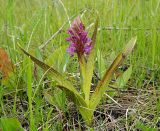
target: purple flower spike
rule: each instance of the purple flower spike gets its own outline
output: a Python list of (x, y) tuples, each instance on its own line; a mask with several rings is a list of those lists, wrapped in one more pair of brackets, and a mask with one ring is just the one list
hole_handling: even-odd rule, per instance
[(80, 18), (81, 17), (77, 17), (73, 22), (71, 26), (68, 30), (69, 38), (66, 38), (66, 42), (67, 41), (71, 43), (67, 50), (68, 53), (72, 56), (75, 54), (73, 53), (77, 53), (78, 57), (80, 57), (85, 54), (88, 55), (90, 52), (92, 48), (92, 41), (91, 39), (87, 37), (88, 33), (88, 32), (85, 31), (85, 27)]

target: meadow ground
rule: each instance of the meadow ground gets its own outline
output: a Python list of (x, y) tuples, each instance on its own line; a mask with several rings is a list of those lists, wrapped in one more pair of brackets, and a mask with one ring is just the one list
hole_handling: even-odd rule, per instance
[[(9, 117), (18, 118), (23, 128), (27, 130), (88, 130), (116, 130), (157, 130), (160, 126), (160, 99), (159, 101), (160, 91), (160, 41), (160, 0), (123, 0), (119, 1), (115, 0), (31, 0), (0, 0), (0, 47), (6, 50), (11, 60), (15, 65), (13, 72), (6, 82), (0, 82), (0, 116), (4, 118)], [(110, 95), (112, 99), (105, 95), (95, 112), (93, 126), (90, 128), (85, 125), (74, 107), (73, 103), (67, 100), (65, 94), (60, 90), (55, 87), (55, 83), (51, 76), (48, 77), (44, 76), (43, 71), (36, 65), (31, 62), (20, 50), (17, 46), (17, 44), (21, 45), (24, 49), (28, 51), (39, 59), (53, 65), (58, 70), (72, 76), (70, 79), (78, 86), (78, 82), (79, 78), (76, 57), (70, 58), (66, 51), (66, 47), (70, 44), (64, 39), (68, 37), (66, 30), (70, 27), (70, 23), (76, 16), (80, 16), (85, 24), (90, 36), (93, 31), (93, 24), (98, 14), (99, 16), (99, 27), (96, 46), (96, 63), (95, 72), (100, 78), (104, 72), (104, 68), (107, 68), (115, 56), (122, 50), (125, 45), (132, 37), (137, 36), (137, 42), (134, 51), (119, 69), (120, 72), (124, 71), (130, 66), (132, 66), (132, 73), (130, 79), (124, 86), (120, 88), (111, 84), (108, 88), (106, 94)], [(96, 75), (94, 80), (97, 81)]]

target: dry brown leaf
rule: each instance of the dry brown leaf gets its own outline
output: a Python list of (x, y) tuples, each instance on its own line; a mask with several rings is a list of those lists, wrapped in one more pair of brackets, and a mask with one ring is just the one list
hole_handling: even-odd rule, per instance
[(13, 65), (9, 58), (7, 53), (6, 52), (3, 48), (0, 48), (0, 72), (2, 76), (2, 79), (4, 79), (8, 78), (9, 74), (9, 73), (13, 71)]

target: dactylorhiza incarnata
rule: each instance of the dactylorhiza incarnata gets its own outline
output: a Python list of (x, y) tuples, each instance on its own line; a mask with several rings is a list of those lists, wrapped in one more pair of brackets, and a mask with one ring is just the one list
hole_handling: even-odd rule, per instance
[(78, 53), (77, 54), (79, 58), (83, 55), (86, 54), (84, 55), (88, 55), (90, 52), (92, 48), (92, 41), (89, 37), (88, 39), (88, 35), (87, 37), (88, 33), (89, 32), (85, 31), (85, 27), (80, 18), (81, 17), (77, 17), (73, 22), (71, 25), (71, 26), (68, 30), (69, 38), (65, 39), (69, 42), (70, 42), (70, 46), (67, 48), (67, 52), (72, 56), (74, 56), (74, 53)]

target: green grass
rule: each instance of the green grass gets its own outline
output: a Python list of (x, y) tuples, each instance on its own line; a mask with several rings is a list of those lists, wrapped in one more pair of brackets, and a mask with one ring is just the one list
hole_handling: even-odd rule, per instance
[[(142, 122), (142, 117), (147, 120), (146, 125), (151, 127), (149, 128), (157, 128), (156, 124), (159, 120), (159, 104), (160, 74), (160, 43), (159, 45), (160, 39), (160, 0), (124, 0), (122, 1), (112, 0), (34, 0), (0, 0), (0, 44), (8, 53), (11, 59), (14, 64), (19, 63), (7, 84), (0, 86), (0, 116), (5, 117), (17, 117), (23, 126), (32, 130), (39, 128), (45, 130), (62, 130), (64, 122), (69, 124), (73, 129), (77, 127), (73, 126), (75, 122), (72, 118), (76, 112), (73, 105), (69, 101), (65, 101), (65, 108), (60, 106), (59, 101), (55, 100), (55, 104), (53, 105), (46, 100), (43, 93), (47, 91), (55, 97), (63, 100), (63, 94), (54, 95), (60, 91), (56, 89), (54, 82), (47, 82), (53, 79), (51, 78), (42, 78), (43, 74), (42, 70), (41, 70), (23, 55), (16, 45), (18, 43), (25, 49), (32, 53), (38, 58), (44, 61), (48, 57), (52, 55), (56, 49), (62, 46), (66, 46), (69, 44), (64, 40), (67, 36), (66, 31), (70, 23), (67, 18), (71, 18), (71, 22), (77, 15), (83, 15), (82, 19), (87, 27), (93, 23), (97, 16), (95, 15), (98, 13), (100, 20), (100, 22), (96, 49), (100, 51), (100, 56), (104, 58), (105, 67), (108, 67), (108, 58), (114, 51), (116, 55), (131, 37), (137, 36), (137, 44), (133, 54), (129, 59), (125, 61), (126, 66), (132, 64), (133, 68), (131, 79), (124, 90), (129, 88), (140, 91), (139, 93), (133, 94), (137, 99), (135, 106), (131, 107), (138, 113), (130, 112), (128, 119), (128, 129), (136, 128), (136, 122)], [(50, 63), (57, 67), (58, 71), (72, 72), (77, 73), (78, 71), (75, 58), (69, 58), (64, 52), (63, 48), (60, 56), (53, 56), (56, 60)], [(95, 129), (105, 128), (105, 121), (102, 119), (107, 109), (104, 109), (106, 104), (106, 99), (104, 96), (104, 104), (100, 105), (98, 110), (102, 111), (101, 117), (99, 118), (97, 123), (100, 123), (101, 127), (96, 127), (96, 117), (95, 120)], [(52, 39), (43, 49), (44, 50), (38, 48), (47, 41), (65, 23), (63, 30)], [(116, 128), (118, 130), (118, 126), (125, 125), (126, 121), (125, 114), (117, 119)], [(147, 114), (154, 114), (154, 119), (149, 119)], [(92, 33), (93, 29), (91, 26), (89, 36)], [(77, 115), (79, 122), (81, 122), (81, 117)], [(127, 99), (130, 99), (130, 94), (127, 94)], [(140, 96), (141, 103), (137, 102)], [(155, 104), (150, 103), (155, 99)], [(114, 100), (121, 101), (120, 100), (115, 97)], [(77, 86), (80, 83), (74, 82)], [(74, 79), (79, 80), (78, 76)]]

